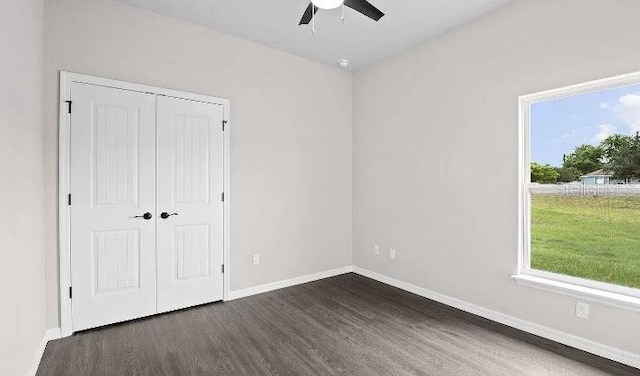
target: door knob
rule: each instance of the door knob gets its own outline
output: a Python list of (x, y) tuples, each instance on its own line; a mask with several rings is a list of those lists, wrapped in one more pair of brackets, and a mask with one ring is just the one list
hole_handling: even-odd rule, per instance
[(141, 218), (147, 220), (153, 219), (152, 218), (152, 214), (148, 212), (141, 215), (140, 215), (132, 217), (130, 218), (136, 219)]
[(174, 213), (170, 214), (166, 212), (162, 212), (160, 216), (162, 219), (166, 219), (170, 217), (171, 216), (177, 216), (178, 214), (179, 213)]

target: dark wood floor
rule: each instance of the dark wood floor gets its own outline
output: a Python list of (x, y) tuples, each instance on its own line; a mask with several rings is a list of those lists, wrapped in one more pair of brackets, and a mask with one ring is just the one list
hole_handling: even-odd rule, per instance
[(348, 274), (324, 280), (225, 303), (218, 303), (80, 333), (48, 344), (37, 375), (91, 376), (96, 375), (446, 375), (639, 375), (640, 371), (473, 316), (354, 274)]

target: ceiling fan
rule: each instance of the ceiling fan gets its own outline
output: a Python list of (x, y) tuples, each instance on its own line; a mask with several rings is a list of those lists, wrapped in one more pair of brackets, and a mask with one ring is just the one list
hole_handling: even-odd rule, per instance
[(362, 14), (376, 21), (380, 20), (385, 14), (382, 12), (366, 0), (312, 0), (308, 6), (300, 21), (299, 25), (306, 25), (310, 23), (319, 9), (334, 9), (341, 6), (345, 6), (357, 11)]

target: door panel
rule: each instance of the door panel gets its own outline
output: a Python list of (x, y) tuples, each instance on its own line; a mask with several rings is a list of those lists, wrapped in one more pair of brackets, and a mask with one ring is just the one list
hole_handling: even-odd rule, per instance
[(73, 296), (72, 304), (73, 330), (77, 331), (156, 313), (155, 223), (153, 219), (132, 218), (146, 212), (155, 213), (155, 96), (117, 89), (74, 83), (71, 88), (74, 109), (71, 119), (71, 156), (70, 160), (72, 204), (71, 209), (71, 256)]
[(176, 280), (181, 281), (197, 278), (210, 276), (211, 265), (209, 251), (211, 245), (209, 241), (210, 225), (197, 225), (195, 226), (177, 226), (173, 228), (172, 238), (174, 242), (172, 247), (176, 264)]
[(223, 190), (223, 106), (167, 97), (158, 97), (157, 108), (157, 159), (158, 163), (157, 180), (157, 213), (177, 214), (164, 219), (157, 219), (158, 290), (158, 312), (164, 312), (223, 299), (223, 276), (221, 268), (223, 261), (223, 208), (221, 197)]
[(92, 257), (94, 261), (95, 275), (95, 294), (98, 295), (115, 291), (139, 288), (139, 259), (140, 255), (139, 232), (136, 228), (135, 230), (110, 231), (100, 231), (92, 233)]
[(138, 174), (139, 148), (139, 109), (99, 104), (94, 106), (95, 120), (92, 124), (92, 144), (95, 148), (92, 152), (93, 162), (92, 185), (94, 189), (93, 196), (93, 207), (101, 207), (138, 206), (138, 190), (139, 178)]
[(175, 114), (172, 129), (168, 130), (173, 133), (172, 149), (167, 151), (170, 155), (173, 164), (172, 191), (172, 203), (199, 205), (207, 205), (210, 201), (210, 173), (211, 133), (211, 119), (201, 115)]

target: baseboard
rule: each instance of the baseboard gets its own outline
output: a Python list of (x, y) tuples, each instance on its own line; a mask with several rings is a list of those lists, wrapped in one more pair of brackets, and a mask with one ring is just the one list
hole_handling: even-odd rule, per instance
[(599, 356), (624, 364), (640, 369), (640, 355), (639, 355), (582, 338), (511, 316), (473, 304), (413, 285), (381, 274), (354, 266), (354, 272), (358, 274), (412, 293), (449, 306), (505, 325), (520, 330)]
[[(368, 270), (352, 266), (347, 266), (325, 271), (230, 292), (228, 300), (233, 300), (297, 285), (352, 272), (423, 297), (513, 328), (520, 330), (599, 356), (640, 369), (640, 355), (602, 344), (511, 316), (451, 297)], [(54, 328), (46, 331), (35, 358), (29, 375), (34, 376), (36, 372), (48, 341), (61, 338), (60, 328)]]
[(280, 289), (306, 283), (347, 273), (353, 272), (353, 267), (350, 266), (343, 267), (334, 269), (312, 274), (302, 276), (257, 286), (229, 292), (229, 296), (227, 300), (233, 300)]
[(61, 333), (60, 328), (55, 328), (46, 330), (43, 338), (41, 341), (30, 370), (28, 376), (35, 376), (37, 372), (39, 366), (47, 344), (51, 340), (57, 339), (61, 338)]

